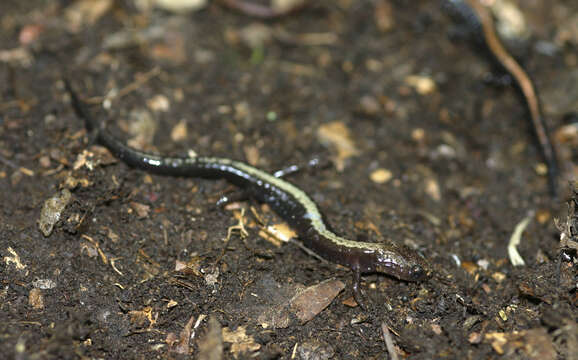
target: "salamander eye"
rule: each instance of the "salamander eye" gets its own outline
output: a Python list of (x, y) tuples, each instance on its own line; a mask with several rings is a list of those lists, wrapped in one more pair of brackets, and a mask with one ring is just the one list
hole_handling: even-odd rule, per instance
[(422, 266), (418, 265), (413, 265), (410, 271), (411, 277), (416, 280), (419, 280), (425, 277), (426, 274), (425, 271)]

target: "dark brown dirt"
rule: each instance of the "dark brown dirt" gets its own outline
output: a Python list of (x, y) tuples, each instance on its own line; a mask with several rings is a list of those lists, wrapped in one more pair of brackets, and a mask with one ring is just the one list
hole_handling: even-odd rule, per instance
[[(559, 201), (550, 199), (546, 179), (536, 171), (541, 161), (521, 98), (511, 86), (499, 87), (483, 83), (492, 68), (466, 41), (453, 37), (454, 26), (435, 1), (324, 1), (278, 20), (260, 21), (213, 4), (193, 14), (175, 15), (159, 10), (141, 12), (129, 1), (118, 1), (107, 11), (75, 26), (68, 16), (76, 1), (8, 1), (0, 3), (0, 258), (0, 357), (23, 359), (78, 358), (211, 358), (206, 353), (220, 354), (219, 333), (224, 337), (223, 358), (388, 358), (380, 324), (387, 323), (400, 356), (421, 359), (541, 358), (577, 359), (577, 262), (558, 262), (560, 232), (554, 225), (554, 217), (566, 222), (566, 186)], [(334, 158), (336, 150), (319, 142), (318, 129), (336, 121), (346, 127), (358, 153), (344, 162), (343, 172), (336, 166), (297, 173), (289, 179), (314, 197), (337, 232), (359, 240), (379, 241), (381, 235), (412, 246), (425, 255), (434, 268), (434, 277), (424, 283), (406, 283), (384, 276), (363, 277), (369, 310), (349, 306), (351, 278), (347, 269), (317, 260), (290, 243), (278, 247), (258, 235), (259, 229), (253, 225), (245, 242), (233, 235), (215, 273), (211, 265), (221, 256), (228, 228), (238, 223), (232, 210), (216, 209), (215, 202), (228, 188), (225, 182), (152, 176), (119, 163), (98, 147), (91, 146), (62, 86), (64, 73), (84, 99), (94, 99), (138, 82), (119, 97), (112, 95), (109, 108), (89, 108), (119, 136), (163, 154), (186, 154), (188, 150), (249, 161), (270, 172), (317, 157)], [(576, 42), (559, 40), (578, 8), (574, 1), (515, 1), (527, 20), (532, 37), (522, 47), (522, 63), (535, 80), (553, 133), (562, 127), (564, 114), (577, 110)], [(348, 284), (329, 306), (306, 324), (292, 322), (285, 328), (263, 327), (259, 315), (270, 310), (267, 305), (294, 285), (310, 286), (335, 277)], [(66, 187), (73, 195), (51, 234), (45, 238), (37, 225), (44, 202)], [(533, 216), (518, 248), (527, 265), (512, 267), (506, 248), (516, 225), (532, 212)], [(252, 48), (244, 37), (249, 27), (275, 36)], [(86, 149), (93, 152), (93, 168), (73, 166)], [(378, 169), (387, 169), (393, 177), (381, 185), (369, 177)], [(432, 90), (420, 93), (408, 77), (435, 84)], [(112, 36), (132, 33), (131, 42), (111, 47)], [(256, 209), (268, 222), (280, 222), (266, 207)], [(182, 140), (173, 132), (181, 121), (188, 130)], [(178, 341), (192, 319), (191, 341)], [(175, 271), (180, 262), (190, 263), (189, 271)], [(134, 139), (151, 128), (149, 137)]]

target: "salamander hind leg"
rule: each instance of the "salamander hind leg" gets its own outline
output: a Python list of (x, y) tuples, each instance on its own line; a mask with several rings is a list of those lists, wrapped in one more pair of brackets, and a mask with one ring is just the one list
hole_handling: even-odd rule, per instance
[(353, 285), (352, 283), (353, 294), (354, 298), (357, 303), (363, 310), (367, 309), (365, 302), (363, 293), (361, 289), (361, 273), (359, 269), (352, 269), (353, 273)]

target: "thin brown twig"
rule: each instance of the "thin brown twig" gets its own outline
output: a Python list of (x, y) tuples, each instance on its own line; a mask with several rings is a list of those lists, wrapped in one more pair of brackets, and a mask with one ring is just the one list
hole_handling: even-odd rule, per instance
[(489, 9), (480, 3), (479, 0), (467, 0), (467, 2), (476, 13), (480, 20), (486, 44), (490, 51), (497, 60), (514, 78), (520, 89), (528, 107), (533, 128), (539, 142), (541, 151), (548, 168), (549, 185), (552, 196), (557, 197), (557, 189), (558, 165), (555, 150), (550, 140), (548, 130), (541, 109), (539, 100), (533, 82), (525, 71), (503, 46), (495, 31), (494, 21)]
[(394, 360), (398, 360), (398, 356), (395, 348), (391, 334), (387, 325), (384, 321), (381, 325), (383, 335), (387, 350), (391, 359)]

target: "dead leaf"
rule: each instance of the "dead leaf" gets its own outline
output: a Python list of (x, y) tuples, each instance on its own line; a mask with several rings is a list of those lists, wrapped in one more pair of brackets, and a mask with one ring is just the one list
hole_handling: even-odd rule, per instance
[(482, 335), (478, 332), (472, 332), (468, 337), (468, 339), (469, 343), (474, 344), (479, 344), (483, 339)]
[(319, 284), (309, 287), (295, 295), (289, 302), (289, 304), (295, 315), (301, 322), (303, 324), (311, 320), (331, 303), (336, 296), (345, 288), (345, 284), (342, 281), (334, 279), (329, 279)]
[(501, 283), (502, 282), (506, 279), (506, 275), (504, 273), (498, 272), (494, 272), (491, 276), (497, 283)]
[(143, 204), (135, 202), (130, 202), (130, 205), (131, 209), (135, 211), (137, 215), (140, 219), (147, 218), (149, 214), (150, 210), (150, 206)]
[(186, 121), (182, 120), (172, 129), (170, 137), (174, 142), (178, 142), (186, 139), (188, 135)]
[(156, 276), (160, 273), (161, 269), (161, 265), (155, 261), (147, 254), (140, 248), (138, 252), (137, 262), (145, 272), (144, 279), (148, 279), (152, 278)]
[(44, 300), (43, 295), (41, 290), (36, 288), (34, 288), (30, 290), (29, 295), (29, 305), (30, 305), (36, 310), (40, 310), (44, 309)]
[(270, 225), (260, 231), (258, 235), (262, 238), (270, 242), (277, 247), (280, 247), (284, 243), (288, 242), (292, 239), (297, 238), (297, 233), (292, 229), (285, 223), (279, 223)]
[(130, 319), (131, 323), (135, 325), (140, 328), (144, 328), (148, 324), (147, 328), (151, 329), (156, 323), (158, 315), (157, 313), (153, 314), (152, 307), (147, 306), (141, 310), (137, 310), (129, 311)]
[[(147, 100), (147, 107), (152, 110), (156, 112), (168, 112), (170, 109), (170, 101), (167, 96), (160, 94), (153, 96), (151, 99)], [(185, 120), (181, 120), (182, 123)]]
[(175, 264), (175, 271), (194, 275), (202, 278), (203, 274), (201, 270), (202, 262), (203, 258), (196, 256), (191, 256), (190, 260), (186, 263), (182, 261), (177, 260)]
[(259, 150), (256, 146), (252, 145), (248, 145), (250, 146), (246, 146), (242, 149), (244, 150), (245, 157), (250, 165), (254, 166), (258, 165), (258, 163), (260, 156)]
[(67, 176), (62, 185), (64, 187), (68, 189), (74, 189), (80, 185), (80, 187), (85, 188), (92, 186), (93, 182), (85, 178), (78, 178), (71, 176)]
[(440, 325), (438, 324), (433, 323), (432, 325), (431, 323), (431, 328), (434, 333), (439, 336), (440, 335), (441, 335), (443, 331)]
[(78, 32), (82, 26), (88, 27), (96, 23), (104, 14), (110, 10), (113, 4), (113, 0), (79, 0), (73, 3), (65, 10), (65, 16), (68, 28), (73, 32)]
[(345, 165), (345, 161), (350, 158), (359, 154), (360, 153), (351, 137), (349, 130), (343, 122), (335, 121), (320, 126), (317, 131), (317, 137), (320, 142), (329, 146), (336, 150), (337, 154), (334, 158), (335, 163), (338, 171), (343, 171)]
[(45, 202), (41, 211), (39, 220), (38, 221), (38, 227), (45, 237), (47, 237), (52, 233), (54, 225), (58, 222), (60, 218), (63, 211), (70, 201), (72, 197), (72, 195), (68, 189), (62, 189), (60, 192), (47, 200)]
[(313, 338), (309, 338), (302, 343), (297, 346), (296, 351), (298, 359), (324, 360), (329, 359), (333, 359), (335, 355), (335, 350), (333, 346), (318, 339)]
[(174, 352), (180, 354), (189, 354), (189, 344), (191, 336), (191, 330), (196, 316), (191, 316), (189, 320), (185, 325), (181, 331), (177, 340), (176, 337), (171, 337), (171, 341), (169, 351)]
[(261, 345), (255, 342), (255, 340), (253, 337), (246, 334), (246, 328), (240, 325), (236, 330), (232, 331), (227, 327), (223, 328), (221, 333), (223, 341), (231, 344), (230, 352), (236, 357), (240, 355), (253, 353), (260, 349)]
[[(14, 265), (16, 269), (21, 271), (26, 269), (27, 267), (21, 260), (19, 255), (12, 247), (8, 247), (7, 250), (12, 256), (5, 256), (3, 259), (7, 267), (11, 264), (15, 264)], [(26, 275), (28, 274), (28, 270), (26, 270)]]
[(112, 229), (107, 227), (103, 227), (107, 234), (107, 236), (113, 243), (117, 243), (118, 242), (120, 238), (118, 234), (115, 233)]
[(477, 264), (474, 263), (469, 261), (463, 261), (461, 264), (461, 266), (468, 274), (473, 275), (478, 271), (478, 267)]
[(40, 36), (44, 30), (45, 26), (42, 24), (35, 23), (31, 24), (28, 24), (22, 27), (18, 36), (19, 42), (22, 46), (27, 46), (36, 41)]
[(556, 359), (556, 352), (553, 346), (550, 336), (545, 328), (537, 328), (518, 332), (506, 333), (493, 332), (485, 335), (485, 341), (491, 343), (493, 349), (499, 354), (509, 356), (513, 355), (517, 350), (529, 359), (542, 360), (552, 360)]
[(78, 155), (73, 165), (73, 170), (77, 170), (82, 167), (86, 167), (87, 169), (92, 171), (95, 168), (100, 165), (107, 165), (115, 163), (118, 161), (106, 148), (99, 146), (93, 146), (89, 150), (85, 150)]
[(131, 111), (129, 115), (128, 126), (128, 131), (131, 135), (131, 137), (127, 142), (128, 145), (139, 150), (143, 150), (151, 144), (158, 128), (158, 120), (154, 118), (150, 112), (143, 108), (141, 109), (136, 109)]
[(349, 307), (353, 308), (359, 306), (359, 305), (355, 300), (353, 296), (351, 296), (346, 299), (342, 301), (342, 304)]
[(441, 192), (439, 184), (437, 180), (432, 178), (428, 179), (426, 179), (425, 184), (425, 193), (429, 195), (431, 199), (437, 202), (441, 201)]

